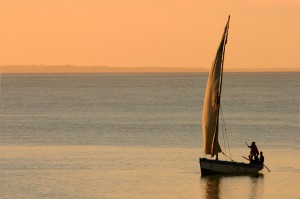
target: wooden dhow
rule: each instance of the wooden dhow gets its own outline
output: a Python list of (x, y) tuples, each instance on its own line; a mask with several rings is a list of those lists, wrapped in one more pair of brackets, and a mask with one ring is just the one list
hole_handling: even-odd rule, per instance
[(225, 51), (225, 47), (227, 43), (228, 33), (229, 28), (230, 16), (229, 15), (221, 41), (217, 50), (217, 53), (212, 65), (209, 75), (207, 83), (206, 90), (203, 107), (202, 127), (203, 129), (203, 141), (204, 153), (208, 154), (212, 157), (216, 156), (216, 159), (199, 158), (200, 167), (202, 175), (219, 174), (223, 173), (226, 174), (249, 174), (256, 173), (264, 168), (261, 164), (240, 163), (233, 161), (228, 161), (218, 160), (218, 154), (223, 153), (218, 140), (219, 130), (219, 118), (221, 97), (223, 74), (223, 68)]

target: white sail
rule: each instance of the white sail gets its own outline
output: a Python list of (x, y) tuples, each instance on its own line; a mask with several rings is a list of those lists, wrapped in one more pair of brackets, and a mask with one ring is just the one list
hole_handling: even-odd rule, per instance
[(219, 116), (220, 100), (222, 81), (223, 67), (223, 63), (225, 47), (227, 40), (227, 36), (229, 24), (229, 18), (221, 41), (214, 61), (212, 65), (211, 71), (210, 71), (207, 83), (206, 90), (203, 107), (202, 127), (203, 129), (203, 136), (204, 154), (210, 154), (213, 156), (222, 151), (219, 144), (218, 139), (218, 130)]

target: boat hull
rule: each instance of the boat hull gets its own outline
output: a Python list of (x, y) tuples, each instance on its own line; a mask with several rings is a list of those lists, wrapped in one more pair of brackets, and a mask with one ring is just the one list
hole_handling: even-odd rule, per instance
[(204, 158), (199, 158), (200, 167), (202, 176), (203, 175), (223, 174), (251, 174), (256, 173), (261, 170), (263, 169), (263, 165), (254, 164), (250, 164), (234, 162), (225, 161), (217, 160), (212, 160)]

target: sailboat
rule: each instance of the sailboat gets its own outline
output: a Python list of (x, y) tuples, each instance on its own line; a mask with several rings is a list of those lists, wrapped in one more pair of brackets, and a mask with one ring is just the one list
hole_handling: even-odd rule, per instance
[(226, 161), (218, 159), (218, 153), (223, 153), (218, 140), (219, 130), (219, 118), (221, 97), (223, 74), (223, 68), (225, 51), (225, 47), (227, 43), (228, 33), (229, 27), (230, 17), (229, 15), (221, 41), (217, 50), (217, 53), (212, 65), (209, 75), (207, 83), (206, 90), (203, 107), (202, 127), (203, 129), (203, 145), (205, 154), (209, 154), (213, 157), (216, 156), (216, 159), (199, 158), (200, 167), (202, 175), (219, 174), (225, 173), (226, 174), (247, 174), (256, 173), (263, 169), (263, 165), (258, 164), (242, 163), (237, 162), (233, 161)]

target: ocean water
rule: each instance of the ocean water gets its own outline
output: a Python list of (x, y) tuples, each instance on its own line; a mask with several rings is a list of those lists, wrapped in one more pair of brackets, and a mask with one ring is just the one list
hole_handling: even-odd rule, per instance
[[(0, 188), (1, 198), (300, 198), (300, 149), (299, 145), (300, 121), (300, 73), (225, 73), (222, 94), (222, 113), (225, 123), (226, 133), (220, 132), (220, 142), (222, 149), (236, 161), (244, 162), (243, 156), (247, 156), (249, 151), (244, 142), (256, 141), (258, 148), (264, 152), (266, 165), (271, 171), (264, 170), (257, 176), (219, 176), (201, 177), (198, 158), (203, 156), (201, 119), (202, 107), (207, 77), (207, 73), (179, 73), (177, 74), (53, 74), (49, 75), (33, 74), (22, 75), (2, 74), (0, 80)], [(224, 140), (230, 140), (225, 145), (231, 148), (224, 147)]]

